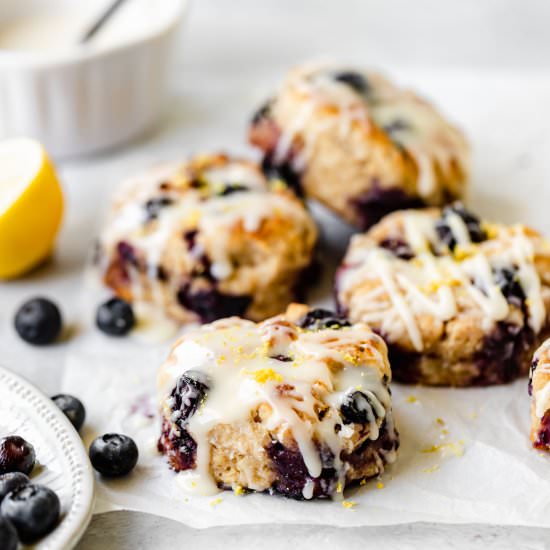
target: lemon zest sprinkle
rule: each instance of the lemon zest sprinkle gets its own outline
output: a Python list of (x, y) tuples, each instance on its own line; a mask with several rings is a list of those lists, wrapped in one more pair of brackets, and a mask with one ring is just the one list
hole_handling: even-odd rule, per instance
[(263, 369), (259, 369), (255, 371), (244, 370), (246, 369), (241, 370), (241, 374), (248, 375), (252, 376), (258, 384), (264, 384), (269, 381), (282, 382), (284, 377), (279, 373), (270, 368), (265, 368)]
[(462, 456), (464, 453), (464, 440), (460, 440), (456, 442), (451, 442), (434, 445), (422, 450), (422, 453), (431, 453), (440, 452), (444, 455), (452, 454), (458, 457)]
[(353, 510), (354, 508), (357, 504), (355, 501), (345, 500), (343, 501), (342, 502), (342, 506), (346, 509)]

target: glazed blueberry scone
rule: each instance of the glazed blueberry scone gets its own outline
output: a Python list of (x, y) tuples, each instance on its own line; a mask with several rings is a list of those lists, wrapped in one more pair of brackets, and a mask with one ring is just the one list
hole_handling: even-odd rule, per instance
[(519, 225), (509, 226), (484, 223), (458, 203), (442, 209), (409, 210), (390, 214), (366, 233), (354, 236), (336, 278), (335, 288), (339, 310), (355, 322), (364, 321), (386, 339), (394, 379), (409, 383), (461, 386), (505, 383), (527, 373), (533, 351), (549, 332), (550, 290), (550, 245), (543, 237), (532, 229)]
[(299, 499), (321, 498), (341, 493), (346, 485), (381, 473), (385, 465), (394, 461), (399, 442), (393, 421), (389, 385), (391, 372), (384, 340), (362, 323), (352, 324), (325, 310), (308, 310), (307, 306), (292, 304), (285, 313), (257, 324), (236, 317), (220, 320), (187, 334), (176, 343), (168, 359), (159, 371), (158, 384), (163, 424), (158, 449), (165, 454), (182, 487), (192, 493), (211, 494), (221, 489), (267, 492)]
[(535, 353), (533, 359), (529, 384), (529, 392), (531, 396), (531, 440), (534, 447), (546, 451), (550, 451), (550, 339), (547, 339)]
[(253, 116), (248, 139), (264, 152), (264, 169), (283, 175), (310, 196), (323, 203), (349, 222), (365, 230), (392, 210), (427, 206), (441, 206), (463, 196), (469, 165), (469, 149), (463, 134), (447, 121), (433, 106), (410, 91), (398, 87), (377, 73), (352, 70), (336, 66), (318, 66), (308, 65), (291, 71), (278, 94)]
[(208, 322), (231, 315), (241, 315), (254, 320), (260, 320), (279, 313), (295, 298), (311, 265), (317, 237), (316, 227), (304, 205), (281, 179), (268, 179), (253, 162), (231, 159), (224, 155), (194, 157), (188, 162), (160, 166), (126, 182), (115, 198), (106, 227), (100, 237), (98, 262), (104, 283), (119, 296), (129, 301), (140, 301), (153, 304), (179, 322)]

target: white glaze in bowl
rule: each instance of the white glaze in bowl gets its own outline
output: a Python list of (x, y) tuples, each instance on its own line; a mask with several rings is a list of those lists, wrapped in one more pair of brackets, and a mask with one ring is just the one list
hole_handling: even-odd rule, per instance
[[(186, 10), (187, 0), (157, 0), (156, 6), (159, 18), (148, 26), (139, 25), (118, 40), (99, 37), (90, 45), (40, 50), (0, 49), (0, 138), (27, 136), (41, 141), (54, 157), (65, 157), (86, 154), (107, 149), (125, 142), (151, 127), (157, 119), (165, 97), (171, 45)], [(76, 5), (68, 0), (1, 0), (0, 5), (0, 29), (6, 28), (25, 17), (32, 17), (47, 10), (62, 11)], [(154, 0), (140, 0), (145, 5)], [(134, 18), (130, 12), (129, 25)], [(108, 26), (104, 32), (108, 35)]]

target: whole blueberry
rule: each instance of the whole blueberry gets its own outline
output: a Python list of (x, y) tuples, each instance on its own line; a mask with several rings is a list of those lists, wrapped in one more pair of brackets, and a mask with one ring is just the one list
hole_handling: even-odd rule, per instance
[(368, 397), (361, 391), (354, 391), (347, 394), (344, 398), (340, 407), (340, 411), (345, 423), (353, 423), (364, 424), (369, 421), (369, 417), (375, 414), (371, 403)]
[(89, 451), (89, 457), (94, 468), (102, 475), (108, 477), (117, 477), (126, 475), (133, 470), (138, 460), (138, 449), (134, 441), (129, 437), (121, 434), (109, 433), (101, 436), (95, 439), (90, 446)]
[(32, 471), (35, 463), (35, 452), (33, 446), (21, 437), (15, 435), (5, 437), (0, 440), (0, 474), (11, 472), (20, 472), (27, 475)]
[(414, 253), (407, 242), (400, 238), (396, 237), (390, 237), (382, 240), (379, 244), (380, 247), (390, 251), (396, 257), (407, 261), (415, 257)]
[(19, 541), (16, 529), (10, 521), (6, 518), (0, 517), (0, 547), (3, 550), (17, 550), (18, 545)]
[(178, 425), (183, 428), (188, 421), (190, 417), (194, 415), (200, 403), (205, 397), (210, 385), (207, 375), (201, 371), (193, 370), (189, 370), (182, 375), (178, 380), (175, 388), (171, 394), (174, 400), (172, 409), (175, 413), (174, 418)]
[(482, 228), (479, 218), (471, 212), (466, 209), (461, 203), (455, 203), (444, 208), (442, 218), (436, 222), (435, 228), (438, 236), (442, 243), (448, 247), (452, 251), (455, 247), (457, 242), (450, 226), (447, 221), (448, 217), (452, 214), (458, 215), (462, 220), (466, 226), (470, 240), (474, 243), (478, 243), (487, 239), (487, 234)]
[(96, 315), (96, 324), (99, 329), (105, 333), (112, 336), (124, 336), (132, 329), (135, 324), (135, 317), (131, 305), (120, 298), (112, 298), (99, 306)]
[(369, 84), (365, 76), (355, 71), (341, 71), (333, 75), (334, 80), (341, 82), (348, 85), (357, 92), (361, 94), (367, 94), (369, 91)]
[(57, 339), (61, 331), (62, 325), (62, 319), (61, 314), (57, 306), (51, 301), (45, 298), (39, 297), (25, 302), (18, 310), (15, 316), (15, 328), (20, 337), (27, 342), (34, 345), (45, 345), (51, 343)]
[(163, 208), (170, 206), (173, 202), (172, 198), (166, 197), (159, 197), (148, 200), (145, 204), (145, 208), (147, 216), (148, 221), (158, 218), (159, 215)]
[(52, 397), (52, 400), (66, 416), (77, 431), (79, 431), (84, 423), (86, 414), (85, 409), (81, 401), (72, 395), (64, 394), (59, 394)]
[(0, 475), (0, 504), (8, 493), (14, 490), (19, 487), (30, 483), (28, 476), (20, 472), (11, 472)]
[(21, 541), (27, 544), (35, 542), (45, 535), (51, 532), (58, 522), (60, 513), (60, 501), (55, 492), (43, 485), (28, 484), (17, 488), (6, 496), (0, 506), (0, 511), (3, 517), (7, 518), (15, 527)]
[(400, 118), (398, 118), (383, 126), (384, 131), (391, 135), (400, 132), (407, 130), (411, 128), (410, 124), (406, 121)]
[(265, 118), (269, 115), (272, 105), (272, 100), (268, 100), (255, 111), (252, 117), (251, 122), (253, 124), (258, 124), (261, 120)]
[(236, 183), (227, 183), (222, 187), (218, 193), (219, 196), (228, 196), (228, 195), (240, 192), (246, 192), (250, 191), (250, 188), (244, 185)]
[(297, 325), (302, 328), (310, 330), (333, 329), (338, 329), (344, 327), (352, 326), (346, 319), (329, 310), (319, 308), (311, 310), (297, 322)]
[(520, 307), (526, 298), (522, 287), (518, 279), (515, 269), (499, 268), (494, 269), (494, 280), (497, 285), (508, 302), (512, 303)]

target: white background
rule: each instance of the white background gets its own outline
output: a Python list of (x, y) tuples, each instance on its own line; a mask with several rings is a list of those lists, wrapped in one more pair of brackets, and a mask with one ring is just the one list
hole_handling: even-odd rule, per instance
[[(64, 162), (59, 165), (68, 201), (67, 215), (55, 262), (19, 282), (0, 285), (0, 328), (6, 336), (0, 343), (2, 362), (27, 376), (49, 394), (58, 390), (65, 356), (70, 341), (38, 353), (20, 342), (9, 328), (15, 306), (31, 293), (44, 292), (60, 301), (68, 321), (79, 327), (70, 306), (81, 282), (81, 270), (102, 209), (114, 184), (125, 175), (161, 159), (167, 159), (206, 149), (245, 150), (242, 139), (249, 110), (271, 89), (288, 66), (310, 57), (329, 56), (382, 68), (403, 81), (414, 83), (450, 112), (460, 111), (460, 121), (469, 131), (474, 147), (473, 203), (481, 213), (509, 221), (523, 219), (531, 210), (523, 205), (530, 199), (550, 206), (550, 183), (544, 180), (550, 166), (550, 108), (549, 39), (550, 2), (542, 0), (331, 0), (195, 0), (177, 46), (172, 92), (159, 125), (127, 147), (86, 160)], [(293, 545), (302, 548), (444, 548), (550, 548), (550, 531), (540, 529), (480, 526), (448, 526), (421, 524), (384, 528), (341, 529), (300, 526), (293, 527), (225, 528), (197, 531), (167, 520), (124, 511), (96, 517), (79, 547), (88, 549), (133, 548), (248, 548), (254, 546), (281, 548)], [(461, 78), (471, 109), (464, 111), (464, 98), (451, 93)], [(550, 222), (541, 208), (536, 225), (550, 235)], [(491, 111), (491, 95), (495, 96), (494, 106), (518, 105), (501, 114)], [(483, 107), (475, 102), (478, 94), (483, 100)], [(514, 152), (503, 157), (501, 150)]]

